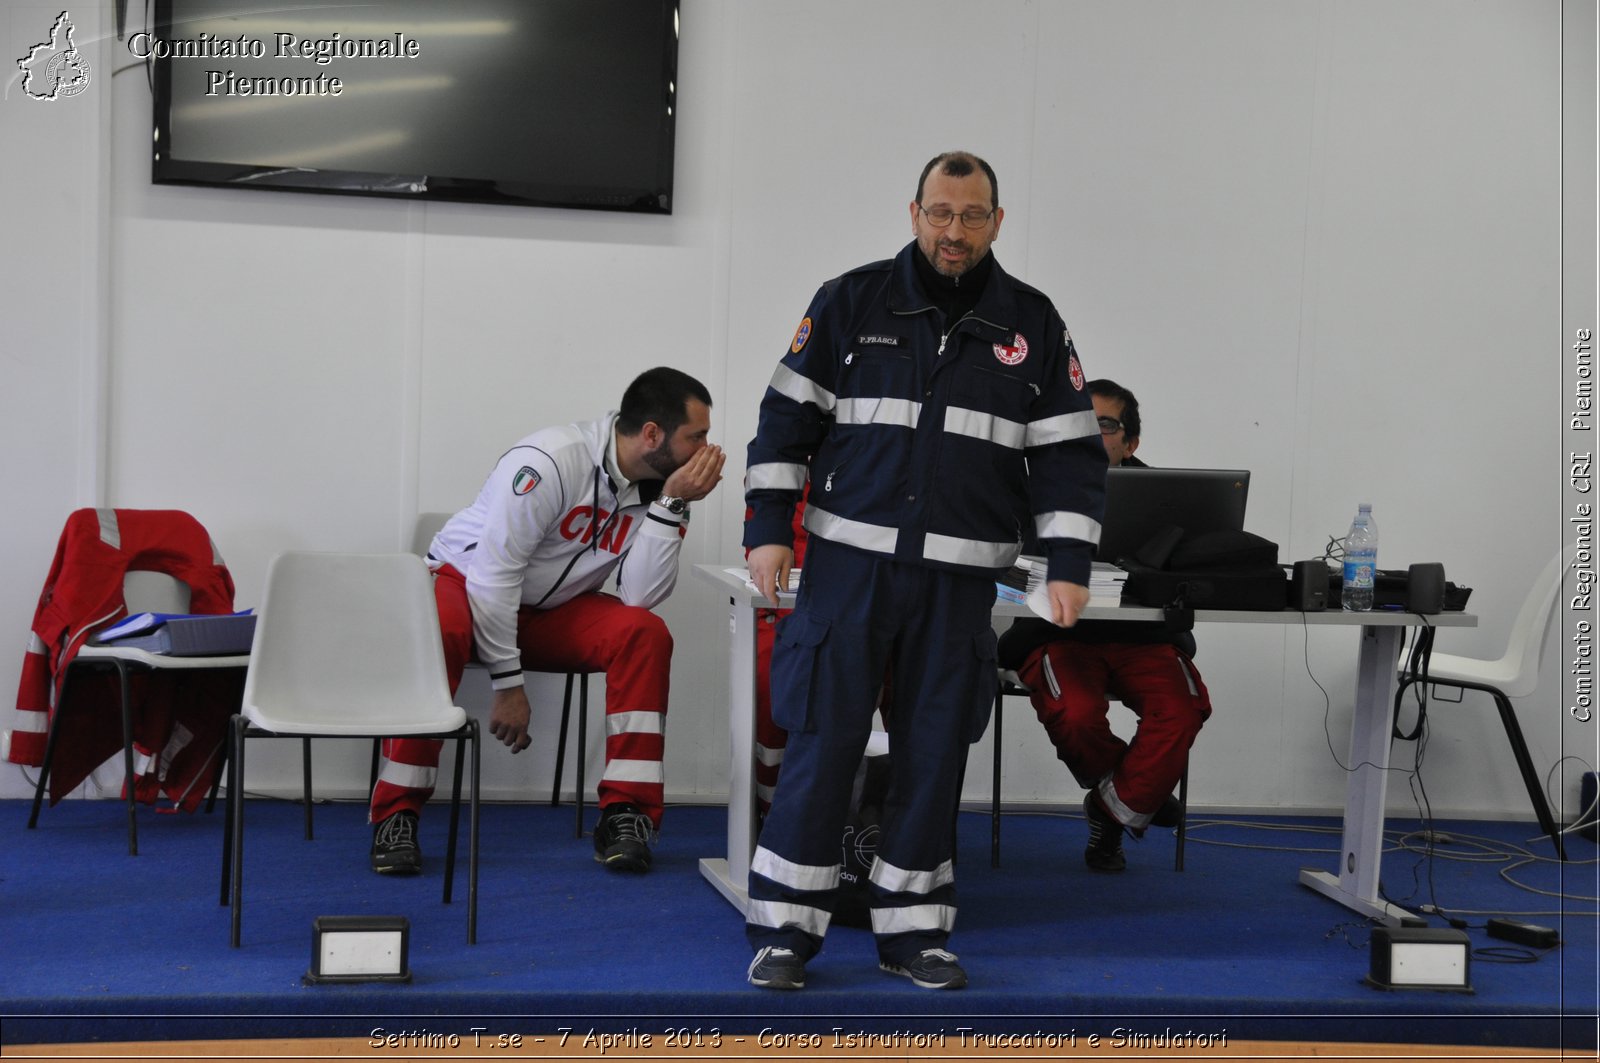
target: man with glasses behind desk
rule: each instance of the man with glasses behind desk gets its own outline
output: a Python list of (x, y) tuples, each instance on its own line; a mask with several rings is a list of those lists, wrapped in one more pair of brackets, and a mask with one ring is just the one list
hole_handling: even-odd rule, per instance
[[(1124, 832), (1140, 838), (1148, 826), (1176, 827), (1180, 812), (1171, 792), (1186, 768), (1190, 746), (1212, 710), (1207, 690), (1192, 660), (1195, 642), (1190, 632), (1172, 633), (1160, 622), (1087, 621), (1068, 631), (1040, 619), (1021, 618), (999, 639), (1000, 664), (1016, 671), (1030, 691), (1030, 700), (1060, 759), (1088, 793), (1083, 800), (1089, 835), (1083, 858), (1090, 870), (1113, 873), (1125, 870)], [(1111, 380), (1099, 379), (1088, 384), (1108, 460), (1112, 466), (1146, 467), (1136, 456), (1141, 428), (1138, 401), (1132, 392)], [(1140, 717), (1131, 743), (1116, 735), (1108, 722), (1109, 698), (1120, 700)]]
[(929, 989), (965, 986), (968, 976), (946, 945), (956, 916), (951, 829), (968, 745), (986, 729), (995, 683), (995, 641), (990, 619), (997, 577), (1016, 560), (1024, 533), (1036, 533), (1048, 558), (1048, 586), (1057, 623), (1071, 626), (1088, 598), (1087, 582), (1103, 504), (1106, 457), (1072, 339), (1048, 298), (1003, 272), (990, 252), (1003, 220), (993, 170), (974, 155), (953, 151), (926, 164), (909, 211), (914, 238), (895, 258), (850, 271), (819, 289), (765, 393), (747, 463), (746, 547), (751, 581), (773, 604), (793, 562), (791, 516), (807, 482), (807, 555), (794, 612), (779, 624), (771, 669), (773, 719), (789, 733), (782, 773), (751, 864), (746, 933), (756, 952), (747, 979), (766, 988), (799, 989), (831, 919), (840, 870), (840, 836), (886, 668), (894, 695), (888, 722), (893, 767), (870, 884), (871, 918), (881, 968)]

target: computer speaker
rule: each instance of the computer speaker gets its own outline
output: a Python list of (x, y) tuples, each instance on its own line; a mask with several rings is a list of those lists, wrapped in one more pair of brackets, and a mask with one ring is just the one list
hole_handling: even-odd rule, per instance
[(1326, 610), (1329, 585), (1329, 568), (1323, 560), (1308, 560), (1294, 563), (1291, 577), (1288, 608), (1305, 612)]
[(1442, 562), (1411, 564), (1408, 569), (1405, 606), (1406, 611), (1426, 615), (1437, 614), (1442, 611), (1445, 591), (1445, 577)]

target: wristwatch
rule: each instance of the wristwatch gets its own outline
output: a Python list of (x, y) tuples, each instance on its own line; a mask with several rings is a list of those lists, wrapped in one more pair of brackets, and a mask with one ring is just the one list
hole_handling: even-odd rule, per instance
[(654, 501), (674, 515), (683, 515), (688, 509), (689, 503), (685, 498), (661, 495)]

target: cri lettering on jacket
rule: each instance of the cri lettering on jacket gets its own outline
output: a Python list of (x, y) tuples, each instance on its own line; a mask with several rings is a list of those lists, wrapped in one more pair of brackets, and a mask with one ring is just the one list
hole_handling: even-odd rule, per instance
[(628, 532), (634, 519), (632, 515), (625, 516), (613, 524), (610, 520), (612, 513), (602, 508), (596, 510), (587, 504), (573, 507), (560, 523), (559, 528), (560, 534), (569, 541), (576, 539), (586, 546), (599, 528), (601, 535), (599, 547), (615, 554), (620, 553), (628, 538)]

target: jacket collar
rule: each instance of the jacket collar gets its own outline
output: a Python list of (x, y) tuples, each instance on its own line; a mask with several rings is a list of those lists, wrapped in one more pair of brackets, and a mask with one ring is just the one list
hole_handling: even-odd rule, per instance
[[(935, 304), (924, 289), (918, 277), (913, 256), (921, 253), (914, 240), (901, 249), (892, 262), (892, 277), (888, 305), (891, 312), (904, 314), (935, 310)], [(972, 313), (983, 320), (1008, 329), (1014, 324), (1018, 316), (1014, 281), (995, 258), (992, 248), (989, 253), (992, 267), (988, 282)]]

